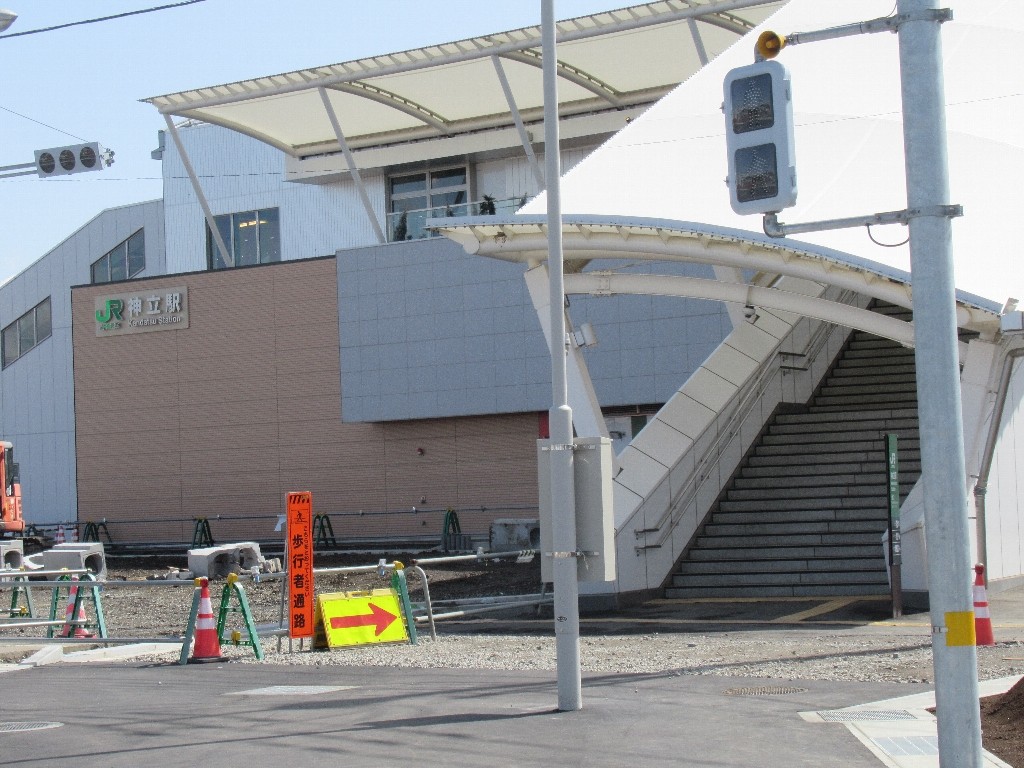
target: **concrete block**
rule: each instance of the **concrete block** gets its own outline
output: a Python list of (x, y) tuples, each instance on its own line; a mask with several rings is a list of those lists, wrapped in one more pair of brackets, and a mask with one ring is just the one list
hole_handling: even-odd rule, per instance
[(510, 518), (493, 520), (490, 527), (489, 548), (491, 552), (507, 552), (531, 549), (538, 549), (540, 545), (540, 523), (539, 518), (529, 518), (525, 519)]
[(24, 552), (23, 541), (12, 539), (10, 540), (0, 540), (0, 568), (9, 568), (14, 570), (18, 570), (22, 567), (24, 559)]
[(107, 576), (107, 568), (103, 543), (89, 542), (59, 544), (54, 547), (39, 554), (35, 559), (47, 570), (60, 570), (65, 568), (71, 570), (87, 569), (98, 580), (105, 580)]
[(62, 661), (64, 656), (62, 647), (58, 645), (47, 645), (19, 663), (21, 667), (36, 667), (43, 666)]
[(240, 573), (255, 567), (260, 568), (265, 560), (261, 554), (259, 544), (255, 542), (240, 542), (188, 551), (188, 568), (196, 578), (203, 577), (214, 579), (226, 576), (231, 573)]

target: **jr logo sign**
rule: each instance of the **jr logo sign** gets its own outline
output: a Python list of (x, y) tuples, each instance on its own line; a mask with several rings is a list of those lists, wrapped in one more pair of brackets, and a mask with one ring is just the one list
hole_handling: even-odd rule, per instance
[(107, 299), (104, 304), (103, 308), (96, 311), (95, 315), (97, 321), (100, 325), (101, 330), (111, 330), (120, 326), (124, 305), (122, 299)]
[(184, 329), (189, 327), (188, 292), (186, 285), (155, 289), (145, 286), (132, 293), (99, 295), (94, 298), (94, 312), (96, 335), (105, 337), (141, 332)]

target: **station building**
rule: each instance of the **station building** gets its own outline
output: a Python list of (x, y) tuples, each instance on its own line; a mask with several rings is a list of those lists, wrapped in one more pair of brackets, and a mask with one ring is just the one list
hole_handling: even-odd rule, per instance
[[(4, 436), (17, 445), (28, 522), (104, 521), (121, 541), (188, 541), (193, 517), (216, 519), (218, 538), (272, 538), (286, 491), (311, 490), (316, 510), (333, 515), (336, 534), (348, 538), (432, 536), (445, 509), (462, 510), (483, 530), (491, 518), (537, 516), (537, 438), (545, 437), (551, 396), (547, 319), (540, 29), (534, 28), (148, 99), (168, 120), (157, 151), (164, 177), (163, 199), (107, 210), (0, 289), (4, 347), (0, 391)], [(727, 210), (720, 105), (724, 71), (750, 61), (752, 38), (768, 23), (795, 29), (834, 25), (836, 12), (805, 1), (677, 4), (669, 0), (559, 23), (559, 87), (571, 397), (577, 435), (609, 437), (614, 447), (615, 578), (583, 586), (592, 596), (886, 593), (883, 434), (900, 434), (907, 588), (927, 591), (914, 385), (912, 299), (906, 247), (886, 253), (845, 235), (773, 240)], [(1004, 329), (1020, 273), (977, 277), (1005, 262), (997, 209), (968, 224), (974, 269), (958, 273), (968, 485), (975, 493), (976, 549), (996, 582), (1012, 584), (1024, 573), (1023, 505), (1015, 485), (1021, 383), (1014, 364), (1020, 342)], [(891, 119), (820, 121), (838, 110), (834, 87), (803, 113), (812, 203), (792, 212), (804, 220), (879, 203), (857, 162), (900, 131)], [(823, 160), (837, 139), (861, 132), (853, 160), (838, 173)], [(985, 8), (964, 20), (964, 46), (993, 45)], [(984, 166), (1000, 176), (1021, 164), (1021, 146), (1007, 142)], [(902, 165), (888, 162), (897, 145), (867, 169), (902, 185)], [(824, 66), (821, 52), (796, 50), (791, 68)], [(981, 123), (956, 135), (975, 150), (988, 139)], [(946, 84), (958, 95), (970, 78), (969, 68)]]

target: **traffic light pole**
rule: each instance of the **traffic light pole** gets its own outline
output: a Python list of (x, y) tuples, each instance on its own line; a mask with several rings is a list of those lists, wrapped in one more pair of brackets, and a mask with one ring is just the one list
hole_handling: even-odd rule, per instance
[[(936, 691), (936, 711), (941, 768), (979, 768), (983, 765), (978, 690), (965, 467), (950, 218), (944, 214), (914, 216), (909, 222), (917, 381), (933, 657)], [(897, 0), (897, 14), (910, 16), (898, 29), (900, 58), (908, 208), (928, 211), (947, 204), (949, 196), (940, 22), (926, 17), (937, 10), (936, 0)]]
[(544, 102), (545, 162), (547, 205), (549, 292), (550, 306), (550, 349), (552, 364), (552, 406), (549, 412), (549, 448), (552, 527), (552, 552), (541, 554), (552, 558), (558, 701), (559, 711), (575, 711), (582, 708), (582, 692), (579, 637), (579, 613), (572, 419), (572, 412), (568, 403), (566, 330), (564, 302), (564, 282), (560, 188), (560, 166), (557, 82), (556, 31), (554, 16), (554, 0), (541, 0)]
[(778, 222), (777, 211), (764, 207), (764, 231), (776, 238), (803, 232), (882, 223), (905, 223), (909, 228), (917, 388), (929, 588), (940, 768), (983, 768), (969, 534), (952, 243), (952, 218), (963, 214), (960, 206), (950, 205), (940, 25), (953, 17), (949, 9), (938, 9), (936, 0), (898, 0), (896, 13), (890, 17), (818, 31), (784, 36), (764, 31), (754, 47), (759, 59), (772, 59), (787, 45), (890, 30), (898, 32), (908, 209), (863, 217), (788, 225)]

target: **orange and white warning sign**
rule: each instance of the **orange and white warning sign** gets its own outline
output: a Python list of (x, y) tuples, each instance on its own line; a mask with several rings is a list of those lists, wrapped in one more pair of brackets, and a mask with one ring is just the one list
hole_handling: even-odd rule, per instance
[(287, 496), (287, 557), (289, 637), (294, 638), (314, 637), (314, 606), (312, 519), (312, 497), (310, 492), (290, 492)]

